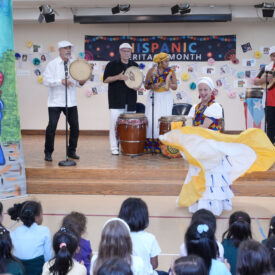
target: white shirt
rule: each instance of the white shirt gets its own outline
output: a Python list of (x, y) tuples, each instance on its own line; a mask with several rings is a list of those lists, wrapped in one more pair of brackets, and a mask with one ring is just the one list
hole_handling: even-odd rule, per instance
[[(44, 85), (48, 87), (48, 107), (65, 107), (65, 87), (62, 83), (62, 81), (65, 77), (64, 61), (59, 56), (48, 63), (43, 76), (43, 81)], [(80, 86), (78, 82), (72, 79), (69, 73), (69, 68), (71, 61), (70, 59), (67, 64), (68, 68), (68, 79), (75, 84), (72, 88), (71, 86), (67, 88), (67, 103), (68, 107), (72, 107), (77, 105), (76, 100), (76, 87)]]
[[(150, 274), (146, 273), (143, 261), (140, 257), (136, 256), (131, 256), (132, 260), (131, 269), (133, 273), (133, 275), (148, 275)], [(91, 275), (95, 274), (93, 272), (94, 265), (97, 258), (97, 255), (93, 255), (92, 257), (90, 271), (90, 275)]]
[(49, 260), (53, 257), (52, 245), (51, 240), (51, 236), (50, 232), (48, 228), (44, 226), (38, 225), (34, 223), (29, 227), (22, 225), (17, 227), (14, 231), (10, 233), (14, 249), (13, 254), (18, 258), (23, 260), (27, 260), (32, 259), (44, 255), (45, 262)]
[[(224, 262), (224, 250), (223, 246), (220, 242), (216, 241), (216, 242), (218, 246), (219, 253), (219, 257), (217, 259), (218, 261), (223, 262)], [(180, 247), (180, 256), (186, 256), (188, 255), (187, 250), (185, 243), (183, 243)]]
[[(85, 275), (87, 274), (87, 270), (86, 270), (85, 266), (79, 263), (75, 260), (73, 258), (73, 265), (71, 269), (67, 274), (68, 275)], [(42, 275), (47, 275), (54, 274), (50, 272), (49, 269), (53, 264), (53, 263), (51, 260), (50, 262), (46, 262), (43, 267), (43, 270)]]
[[(216, 102), (215, 102), (209, 106), (205, 109), (204, 114), (207, 117), (212, 117), (216, 119), (219, 119), (223, 117), (223, 112), (222, 108), (220, 104)], [(190, 117), (194, 118), (195, 116), (195, 109), (197, 105), (193, 105), (190, 110), (188, 114), (188, 117)]]
[(154, 235), (145, 231), (140, 231), (138, 232), (131, 232), (130, 235), (132, 240), (133, 248), (133, 255), (135, 255), (141, 257), (144, 263), (146, 270), (147, 274), (157, 274), (157, 272), (153, 270), (150, 259), (157, 256), (161, 253), (161, 250), (157, 241)]

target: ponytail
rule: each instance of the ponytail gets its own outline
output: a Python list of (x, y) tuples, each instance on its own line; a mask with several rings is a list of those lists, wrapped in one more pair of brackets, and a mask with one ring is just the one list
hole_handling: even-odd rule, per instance
[(39, 216), (41, 214), (42, 208), (41, 204), (39, 202), (33, 201), (25, 201), (27, 202), (16, 204), (14, 204), (14, 206), (8, 209), (8, 213), (10, 216), (12, 220), (16, 220), (17, 221), (20, 219), (23, 223), (25, 226), (30, 227), (35, 221), (35, 217)]
[(53, 265), (49, 268), (50, 272), (54, 275), (66, 275), (72, 267), (73, 265), (73, 256), (78, 246), (78, 239), (76, 235), (64, 227), (63, 227), (54, 235), (53, 242), (53, 246), (55, 253), (54, 261)]

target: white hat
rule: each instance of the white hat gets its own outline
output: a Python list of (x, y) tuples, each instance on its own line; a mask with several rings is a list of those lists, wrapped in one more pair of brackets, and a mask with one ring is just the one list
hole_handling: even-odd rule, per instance
[(199, 79), (198, 84), (198, 85), (202, 83), (206, 84), (207, 85), (208, 85), (211, 90), (212, 91), (213, 91), (215, 87), (213, 82), (211, 78), (207, 77), (203, 77)]
[(71, 42), (67, 41), (59, 41), (58, 44), (58, 50), (60, 48), (64, 48), (70, 46), (71, 46), (73, 51), (74, 46)]
[(132, 49), (131, 45), (128, 43), (124, 43), (120, 45), (119, 48), (120, 49), (124, 48), (128, 49)]
[(273, 54), (274, 52), (275, 54), (275, 46), (271, 46), (273, 47), (270, 47), (269, 51), (269, 55)]

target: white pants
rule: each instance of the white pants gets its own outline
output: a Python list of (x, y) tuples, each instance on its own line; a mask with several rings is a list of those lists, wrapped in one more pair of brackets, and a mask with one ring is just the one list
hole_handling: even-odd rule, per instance
[(110, 124), (109, 137), (110, 147), (111, 151), (116, 149), (118, 150), (119, 145), (116, 136), (116, 124), (117, 120), (120, 115), (120, 114), (125, 113), (135, 113), (135, 111), (129, 112), (127, 112), (127, 104), (124, 109), (109, 109), (110, 113)]

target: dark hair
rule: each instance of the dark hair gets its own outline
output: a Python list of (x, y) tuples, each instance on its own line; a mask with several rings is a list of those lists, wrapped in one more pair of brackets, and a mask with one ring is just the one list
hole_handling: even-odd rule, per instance
[(216, 218), (214, 214), (210, 211), (206, 209), (199, 209), (193, 214), (191, 219), (191, 223), (195, 221), (200, 221), (202, 223), (206, 223), (211, 228), (214, 233), (216, 232)]
[(49, 268), (50, 272), (54, 275), (66, 275), (69, 271), (73, 265), (73, 256), (78, 246), (78, 239), (76, 235), (72, 232), (66, 229), (67, 228), (62, 228), (54, 235), (53, 240), (53, 248), (55, 252), (55, 257), (52, 259), (54, 260), (53, 265)]
[(142, 199), (138, 198), (128, 198), (122, 203), (119, 214), (119, 218), (123, 219), (129, 226), (131, 230), (131, 231), (136, 232), (143, 230), (147, 228), (149, 224), (149, 218), (148, 209), (146, 204)]
[(238, 252), (238, 257), (236, 269), (236, 275), (269, 275), (273, 274), (271, 265), (270, 258), (267, 248), (262, 244), (256, 241), (252, 240), (248, 240), (241, 242)]
[(273, 216), (270, 221), (269, 229), (268, 234), (268, 238), (274, 235), (275, 235), (275, 216)]
[(271, 260), (271, 264), (272, 264), (274, 271), (275, 269), (275, 236), (271, 236), (273, 237), (268, 238), (265, 244), (265, 245), (269, 251), (270, 256)]
[(203, 259), (201, 257), (194, 255), (188, 255), (190, 256), (181, 257), (175, 260), (173, 267), (173, 273), (176, 275), (208, 275), (209, 273), (207, 269)]
[(101, 267), (99, 269), (95, 275), (133, 275), (133, 273), (130, 266), (124, 259), (118, 257), (114, 257), (105, 261)]
[(72, 211), (74, 212), (72, 212), (64, 217), (62, 223), (62, 227), (64, 227), (74, 232), (78, 237), (80, 240), (81, 235), (85, 232), (87, 220), (85, 215), (81, 213)]
[(238, 247), (241, 242), (245, 240), (252, 239), (251, 226), (251, 220), (249, 215), (246, 212), (240, 211), (239, 211), (232, 213), (229, 219), (229, 227), (227, 231), (225, 231), (222, 237), (222, 240), (227, 239), (232, 239), (235, 247)]
[(199, 222), (195, 221), (189, 226), (185, 235), (185, 241), (188, 255), (193, 254), (200, 256), (204, 261), (208, 271), (209, 271), (211, 267), (211, 263), (212, 259), (216, 259), (218, 255), (218, 249), (213, 230), (212, 231), (211, 227), (206, 224), (202, 224)]
[(11, 260), (19, 262), (12, 254), (12, 250), (13, 246), (12, 247), (12, 242), (9, 231), (4, 227), (2, 226), (0, 226), (0, 272), (1, 274), (6, 272), (6, 265), (7, 261)]
[[(3, 214), (3, 205), (0, 201), (0, 216), (4, 215)], [(0, 224), (1, 226), (1, 222), (0, 220)]]
[(8, 213), (10, 216), (12, 220), (16, 220), (20, 219), (23, 223), (25, 226), (30, 227), (35, 221), (35, 217), (39, 216), (40, 215), (42, 211), (42, 207), (40, 202), (32, 201), (25, 201), (25, 202), (17, 204), (14, 204), (14, 206), (8, 209)]

